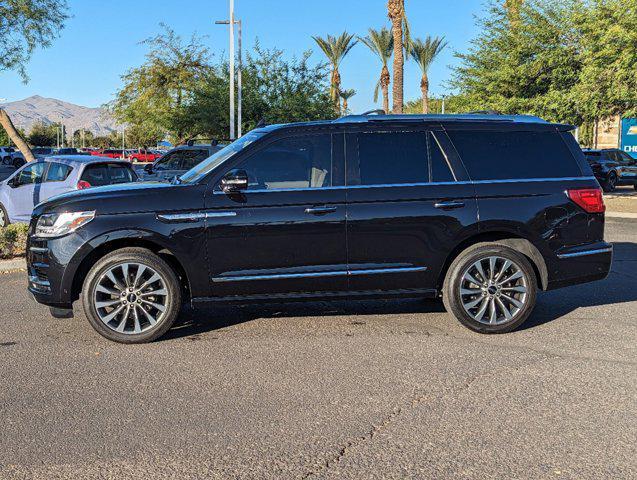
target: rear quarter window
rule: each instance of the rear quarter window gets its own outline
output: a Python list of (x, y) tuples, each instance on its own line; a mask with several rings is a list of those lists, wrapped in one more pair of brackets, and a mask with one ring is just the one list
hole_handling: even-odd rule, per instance
[(449, 135), (463, 161), (472, 180), (497, 180), (576, 177), (583, 175), (577, 162), (558, 132), (550, 131), (533, 132), (529, 131), (507, 131), (464, 130), (460, 131), (448, 131)]

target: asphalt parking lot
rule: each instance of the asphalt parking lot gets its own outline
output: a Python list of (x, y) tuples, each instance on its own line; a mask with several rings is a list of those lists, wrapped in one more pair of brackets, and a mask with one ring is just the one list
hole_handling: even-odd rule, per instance
[(27, 297), (25, 273), (0, 275), (0, 478), (380, 478), (637, 478), (637, 220), (608, 220), (607, 239), (616, 243), (613, 270), (607, 281), (542, 294), (531, 322), (518, 332), (499, 336), (481, 336), (466, 330), (448, 316), (438, 302), (405, 301), (340, 304), (319, 303), (261, 308), (230, 308), (183, 313), (183, 325), (155, 344), (125, 347), (105, 341), (92, 331), (81, 313), (74, 320), (56, 320)]

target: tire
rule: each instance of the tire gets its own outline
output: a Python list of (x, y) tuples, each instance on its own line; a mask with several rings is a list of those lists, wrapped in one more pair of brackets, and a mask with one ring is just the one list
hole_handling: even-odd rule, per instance
[(2, 204), (0, 204), (0, 228), (4, 228), (10, 224), (10, 222), (8, 214), (6, 210)]
[[(103, 337), (116, 342), (128, 344), (148, 343), (158, 339), (170, 329), (178, 316), (182, 305), (181, 285), (173, 269), (162, 259), (148, 250), (141, 248), (124, 248), (113, 252), (100, 259), (90, 270), (84, 282), (82, 294), (82, 301), (85, 313), (92, 327)], [(122, 293), (124, 278), (128, 278), (126, 291)], [(156, 274), (158, 280), (152, 281)], [(114, 278), (118, 283), (113, 282), (110, 278)]]
[(602, 185), (603, 189), (604, 192), (609, 193), (615, 191), (617, 184), (618, 180), (618, 176), (615, 172), (611, 171)]
[[(526, 257), (507, 246), (496, 243), (481, 243), (468, 248), (453, 261), (448, 270), (443, 286), (443, 302), (448, 312), (454, 316), (466, 327), (476, 332), (486, 334), (506, 333), (515, 329), (525, 322), (531, 314), (535, 306), (537, 297), (537, 279), (534, 269)], [(491, 274), (490, 258), (497, 258), (494, 269), (495, 275)], [(478, 261), (486, 278), (482, 278), (477, 267)], [(495, 322), (492, 321), (493, 315), (492, 304), (496, 309)], [(467, 274), (482, 284), (467, 280)], [(494, 278), (496, 282), (489, 282), (489, 278)], [(507, 262), (512, 264), (508, 267), (504, 267)], [(516, 277), (509, 281), (505, 280), (510, 277)], [(486, 288), (483, 281), (487, 280)], [(505, 309), (510, 317), (506, 316)]]

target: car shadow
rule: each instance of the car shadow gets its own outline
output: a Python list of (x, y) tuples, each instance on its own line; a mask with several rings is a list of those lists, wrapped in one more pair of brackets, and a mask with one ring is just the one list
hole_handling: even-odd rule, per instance
[[(160, 340), (167, 340), (197, 335), (260, 319), (329, 316), (342, 316), (363, 317), (369, 315), (384, 315), (441, 313), (445, 312), (442, 302), (435, 300), (398, 299), (394, 300), (366, 300), (323, 302), (305, 302), (241, 306), (218, 306), (193, 309), (188, 306), (183, 309), (177, 325)], [(560, 318), (580, 308), (609, 305), (637, 301), (637, 243), (619, 242), (614, 244), (614, 255), (611, 273), (605, 280), (541, 293), (536, 308), (530, 318), (518, 330), (524, 330), (534, 328)]]

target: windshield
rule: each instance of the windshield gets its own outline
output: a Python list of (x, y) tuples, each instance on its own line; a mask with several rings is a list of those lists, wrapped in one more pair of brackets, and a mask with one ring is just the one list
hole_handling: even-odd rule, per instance
[(182, 175), (179, 179), (181, 183), (193, 183), (201, 179), (220, 165), (248, 146), (264, 136), (264, 133), (251, 132), (225, 147), (217, 152)]

